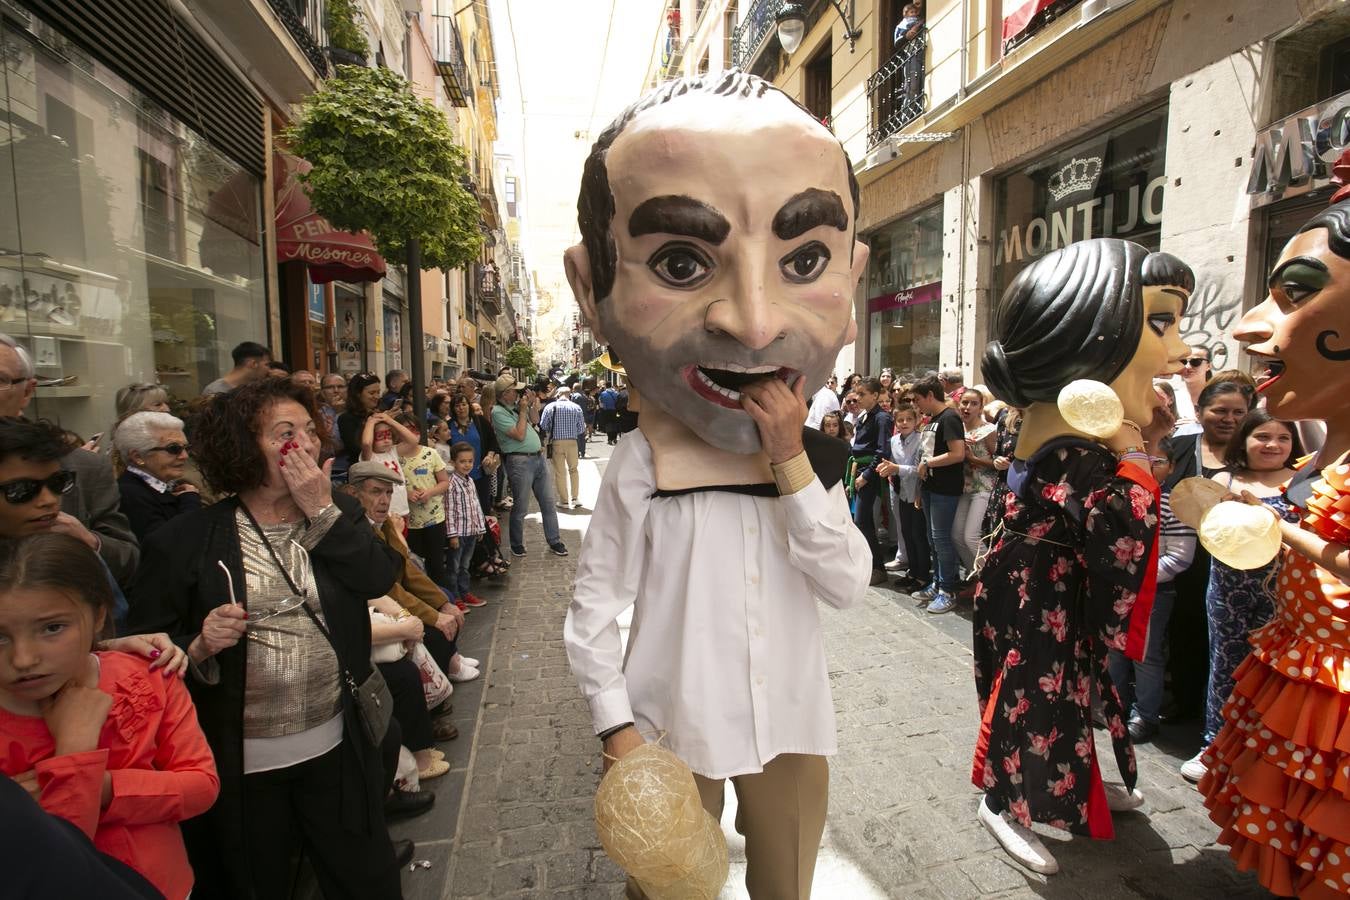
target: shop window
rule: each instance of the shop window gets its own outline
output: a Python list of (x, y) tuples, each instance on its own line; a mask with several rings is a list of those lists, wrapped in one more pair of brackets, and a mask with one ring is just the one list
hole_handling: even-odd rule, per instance
[(230, 350), (244, 340), (267, 342), (260, 209), (261, 180), (97, 61), (79, 67), (42, 48), (34, 34), (49, 27), (32, 15), (28, 29), (0, 18), (0, 46), (4, 46), (0, 109), (7, 119), (6, 140), (0, 144), (0, 328), (25, 345), (38, 361), (39, 388), (27, 414), (49, 418), (82, 436), (104, 431), (115, 418), (115, 392), (131, 382), (162, 382), (178, 410), (231, 367)]
[(804, 71), (804, 81), (805, 107), (822, 123), (830, 127), (832, 108), (832, 53), (831, 44), (827, 41), (807, 64)]
[(1165, 167), (1167, 112), (1165, 105), (1103, 130), (1091, 138), (1038, 159), (994, 181), (995, 218), (993, 298), (1000, 297), (1013, 278), (1030, 262), (1058, 248), (1087, 238), (1112, 237), (1138, 242), (1152, 250), (1159, 249), (1166, 180)]
[(936, 204), (916, 214), (882, 227), (867, 236), (870, 252), (866, 279), (868, 371), (878, 372), (884, 367), (916, 373), (939, 367), (942, 276), (942, 205)]
[(1332, 97), (1350, 91), (1350, 38), (1331, 45), (1322, 52), (1320, 79), (1322, 85), (1320, 97)]

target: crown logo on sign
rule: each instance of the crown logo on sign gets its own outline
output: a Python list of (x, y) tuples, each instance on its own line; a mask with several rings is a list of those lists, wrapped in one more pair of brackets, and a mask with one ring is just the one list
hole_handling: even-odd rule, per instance
[(1092, 190), (1101, 174), (1102, 162), (1098, 156), (1084, 159), (1076, 157), (1048, 178), (1047, 187), (1052, 199), (1057, 202), (1079, 191)]

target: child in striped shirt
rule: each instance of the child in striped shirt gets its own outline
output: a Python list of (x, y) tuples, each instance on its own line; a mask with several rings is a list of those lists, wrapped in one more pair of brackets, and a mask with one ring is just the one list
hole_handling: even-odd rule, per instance
[(470, 592), (470, 567), (476, 543), (487, 528), (475, 486), (469, 475), (474, 466), (475, 452), (473, 446), (466, 442), (457, 442), (450, 448), (451, 466), (450, 487), (446, 495), (446, 528), (449, 539), (449, 579), (452, 599), (461, 610), (484, 606), (486, 602)]
[[(1113, 682), (1126, 708), (1131, 710), (1126, 726), (1134, 743), (1145, 743), (1158, 732), (1163, 695), (1164, 672), (1166, 664), (1165, 641), (1167, 627), (1176, 598), (1174, 578), (1190, 566), (1195, 553), (1197, 538), (1195, 530), (1176, 519), (1170, 508), (1170, 490), (1161, 494), (1157, 585), (1149, 626), (1145, 655), (1142, 661), (1134, 664), (1118, 650), (1109, 651), (1108, 663)], [(1162, 485), (1172, 474), (1171, 438), (1164, 438), (1151, 457), (1153, 478)], [(1129, 690), (1133, 673), (1133, 691)]]

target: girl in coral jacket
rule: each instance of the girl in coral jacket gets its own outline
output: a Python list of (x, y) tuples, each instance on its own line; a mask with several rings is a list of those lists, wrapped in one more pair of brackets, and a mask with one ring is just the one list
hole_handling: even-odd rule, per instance
[(26, 787), (48, 813), (63, 817), (85, 831), (97, 849), (136, 869), (171, 900), (183, 900), (194, 885), (178, 823), (208, 810), (218, 794), (219, 781), (211, 752), (197, 722), (194, 706), (181, 681), (143, 659), (120, 652), (91, 652), (109, 616), (112, 598), (104, 570), (96, 555), (81, 543), (64, 535), (46, 533), (0, 545), (0, 770)]

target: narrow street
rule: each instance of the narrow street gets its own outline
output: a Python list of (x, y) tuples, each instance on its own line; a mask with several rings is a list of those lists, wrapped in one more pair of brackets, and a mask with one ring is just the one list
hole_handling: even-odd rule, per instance
[[(816, 874), (814, 896), (822, 898), (972, 898), (976, 897), (1125, 898), (1254, 898), (1268, 896), (1249, 877), (1236, 873), (1201, 806), (1199, 794), (1176, 773), (1198, 739), (1194, 726), (1166, 727), (1159, 741), (1139, 748), (1140, 785), (1148, 801), (1142, 812), (1116, 816), (1117, 840), (1099, 843), (1042, 831), (1061, 864), (1062, 873), (1049, 879), (1012, 866), (974, 817), (977, 795), (968, 778), (976, 724), (967, 620), (958, 615), (929, 617), (893, 590), (873, 588), (856, 608), (823, 615), (840, 736), (840, 754), (831, 761), (830, 817)], [(526, 531), (530, 555), (515, 562), (508, 584), (483, 591), (490, 605), (470, 615), (464, 648), (487, 663), (485, 679), (457, 687), (454, 701), (461, 737), (446, 748), (455, 770), (430, 786), (438, 795), (432, 813), (394, 827), (394, 835), (418, 840), (417, 857), (433, 864), (403, 876), (409, 898), (538, 897), (621, 897), (624, 877), (599, 848), (591, 812), (602, 761), (585, 706), (568, 669), (560, 633), (588, 513), (560, 515), (565, 539), (574, 556), (561, 560), (545, 553), (536, 513)], [(733, 831), (734, 794), (722, 819), (734, 860), (724, 898), (744, 897), (743, 843)], [(593, 501), (608, 449), (602, 441), (590, 444), (591, 459), (583, 463), (582, 499)]]

